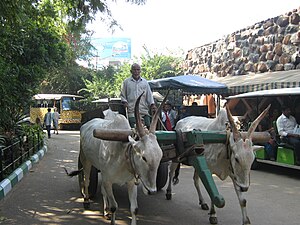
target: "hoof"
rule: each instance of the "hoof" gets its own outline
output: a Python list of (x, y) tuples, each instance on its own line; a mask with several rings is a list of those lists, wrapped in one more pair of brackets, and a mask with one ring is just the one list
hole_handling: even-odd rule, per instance
[(210, 217), (209, 220), (210, 224), (218, 224), (218, 220), (217, 217)]
[(84, 209), (88, 210), (86, 209), (90, 209), (90, 202), (85, 202), (83, 203)]
[(105, 214), (104, 213), (104, 218), (107, 220), (111, 220), (111, 214), (109, 213)]
[(171, 200), (172, 198), (172, 194), (171, 193), (167, 193), (166, 196), (166, 200)]
[(172, 179), (173, 185), (177, 185), (179, 182), (179, 178), (175, 177)]
[(251, 225), (251, 223), (249, 218), (248, 215), (246, 219), (243, 223), (243, 225)]
[(199, 205), (201, 205), (201, 209), (204, 210), (209, 210), (209, 208), (207, 204), (205, 203), (201, 204)]

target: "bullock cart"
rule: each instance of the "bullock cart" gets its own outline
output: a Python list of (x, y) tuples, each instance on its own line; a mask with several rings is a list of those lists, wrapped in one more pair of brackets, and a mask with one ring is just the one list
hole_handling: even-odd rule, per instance
[[(157, 138), (164, 155), (157, 173), (157, 189), (159, 190), (165, 186), (168, 178), (168, 163), (165, 163), (166, 161), (173, 160), (177, 158), (182, 162), (188, 165), (194, 166), (197, 171), (199, 171), (199, 175), (214, 202), (217, 207), (223, 207), (225, 203), (223, 197), (219, 194), (206, 163), (205, 158), (201, 154), (203, 150), (203, 141), (205, 142), (207, 138), (207, 134), (203, 139), (203, 134), (199, 131), (195, 133), (181, 133), (173, 131), (156, 131)], [(191, 75), (185, 75), (183, 76), (171, 77), (149, 81), (149, 84), (152, 90), (157, 91), (168, 92), (169, 89), (173, 96), (173, 103), (177, 102), (177, 105), (181, 105), (184, 96), (194, 94), (219, 94), (226, 93), (227, 89), (226, 85), (203, 78), (203, 77)], [(115, 140), (120, 139), (124, 141), (128, 140), (127, 136), (132, 134), (132, 130), (126, 131), (110, 131), (109, 138), (106, 130), (95, 130), (94, 135), (100, 139)], [(96, 192), (98, 179), (96, 168), (92, 168), (89, 190), (92, 197)], [(216, 134), (212, 133), (209, 137), (210, 140), (213, 135), (215, 140), (225, 142), (226, 138), (226, 134)], [(79, 177), (80, 183), (83, 178)], [(115, 132), (115, 136), (111, 134)], [(78, 166), (81, 168), (82, 164)]]
[[(174, 131), (156, 131), (157, 139), (163, 151), (163, 157), (161, 162), (163, 162), (171, 160), (181, 162), (186, 165), (193, 166), (196, 170), (214, 205), (219, 208), (224, 207), (225, 201), (222, 195), (220, 195), (207, 165), (205, 158), (202, 154), (204, 150), (204, 144), (213, 143), (227, 143), (228, 134), (226, 132), (206, 131), (194, 130), (186, 132)], [(94, 137), (105, 140), (126, 141), (128, 140), (128, 135), (133, 135), (132, 130), (110, 130), (110, 131), (99, 129), (94, 129)], [(255, 132), (253, 136), (253, 140), (260, 142), (267, 140), (271, 136), (266, 132)], [(93, 191), (96, 191), (97, 181), (97, 174), (91, 174), (91, 183), (93, 185)], [(242, 133), (242, 135), (246, 135), (246, 133)]]

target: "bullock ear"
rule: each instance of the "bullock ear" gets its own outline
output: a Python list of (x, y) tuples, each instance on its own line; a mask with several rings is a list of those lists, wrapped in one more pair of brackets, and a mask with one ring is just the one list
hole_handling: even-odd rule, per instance
[(254, 152), (258, 150), (260, 150), (264, 148), (264, 146), (254, 145), (252, 146), (253, 152)]
[(138, 145), (137, 144), (138, 142), (134, 140), (131, 136), (128, 136), (128, 139), (133, 148), (133, 149), (137, 154), (141, 154), (142, 152)]
[(133, 145), (135, 145), (137, 143), (129, 134), (128, 138), (129, 142)]

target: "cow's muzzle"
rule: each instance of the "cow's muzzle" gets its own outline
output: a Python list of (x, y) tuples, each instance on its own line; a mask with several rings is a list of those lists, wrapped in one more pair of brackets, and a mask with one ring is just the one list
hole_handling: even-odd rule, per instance
[(155, 188), (156, 189), (152, 188), (149, 188), (144, 185), (143, 184), (143, 188), (142, 189), (144, 194), (149, 195), (153, 195), (157, 193), (157, 189)]
[(247, 192), (248, 191), (248, 187), (240, 187), (241, 192)]
[(236, 183), (236, 185), (240, 192), (247, 192), (249, 188), (248, 186), (243, 186)]

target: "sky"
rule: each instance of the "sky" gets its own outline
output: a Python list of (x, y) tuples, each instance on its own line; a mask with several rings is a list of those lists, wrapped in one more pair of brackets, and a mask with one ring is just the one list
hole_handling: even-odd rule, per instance
[(229, 34), (252, 25), (261, 21), (278, 16), (300, 7), (300, 0), (246, 0), (212, 0), (208, 1), (194, 0), (147, 0), (146, 5), (133, 5), (122, 0), (119, 0), (114, 3), (109, 3), (112, 14), (122, 27), (123, 30), (118, 29), (112, 34), (102, 22), (97, 20), (87, 28), (95, 32), (93, 38), (105, 38), (114, 37), (131, 38), (132, 52), (132, 56), (138, 56), (145, 53), (142, 46), (146, 46), (152, 52), (159, 53), (176, 52), (181, 49), (185, 54), (189, 50), (218, 40)]

